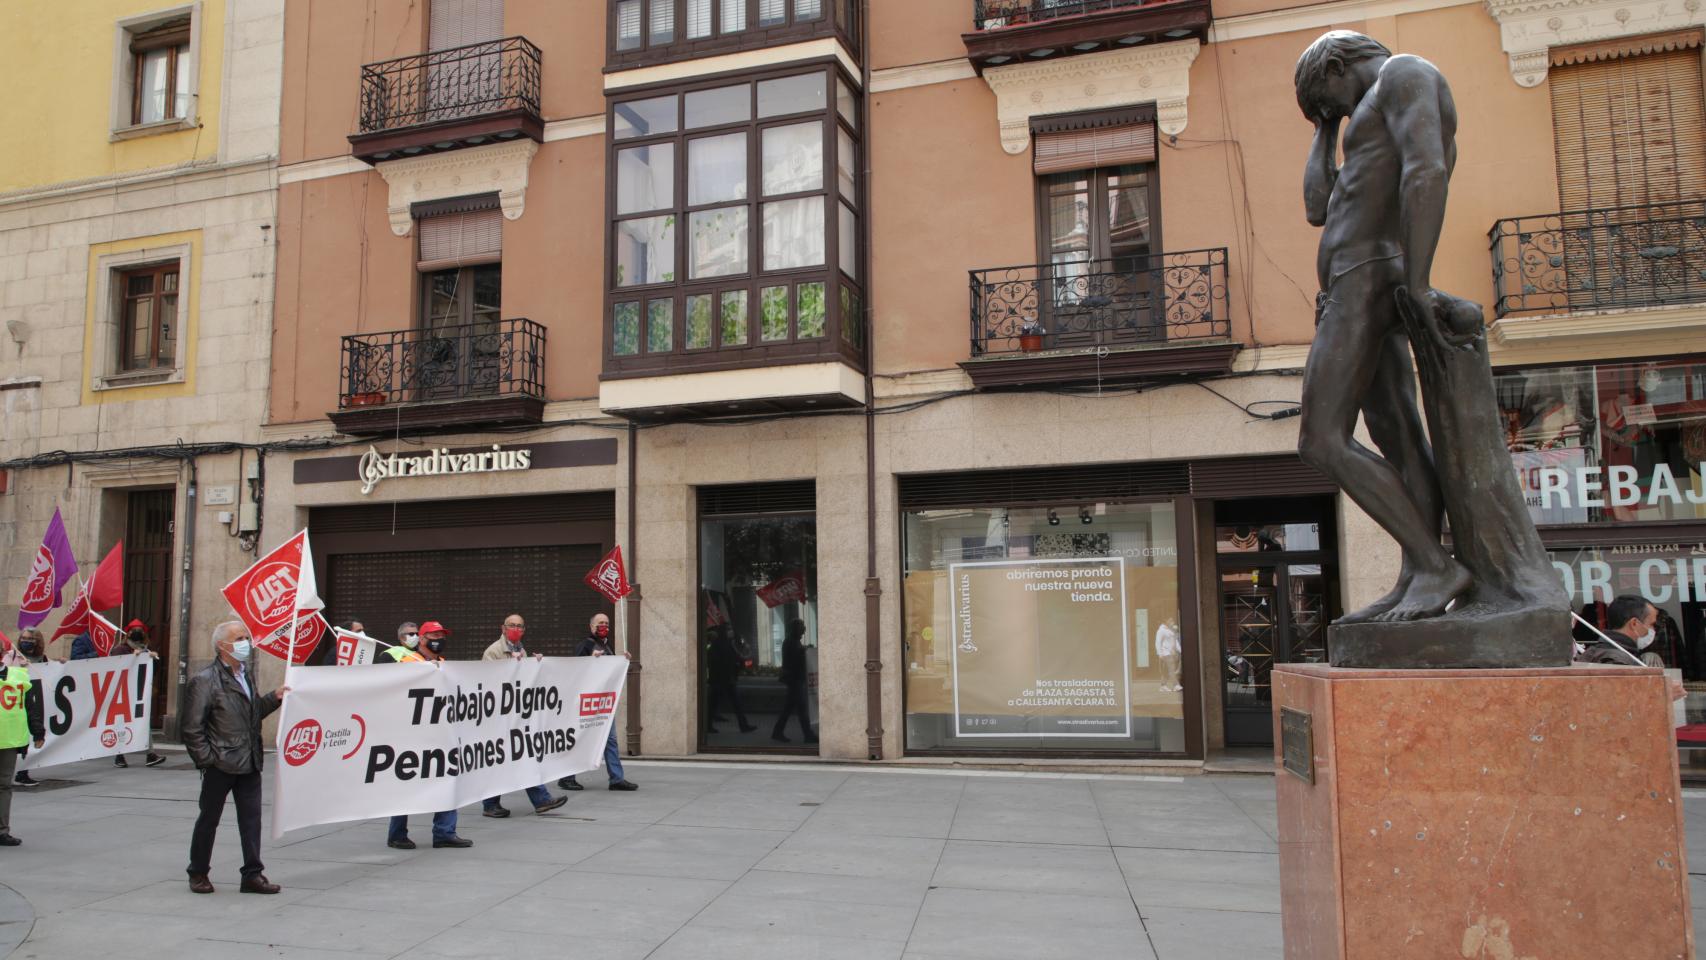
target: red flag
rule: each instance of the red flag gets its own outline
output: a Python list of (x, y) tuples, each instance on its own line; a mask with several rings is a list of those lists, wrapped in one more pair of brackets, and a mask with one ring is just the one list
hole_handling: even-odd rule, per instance
[[(291, 624), (296, 623), (298, 643), (309, 632), (305, 625), (313, 621), (312, 614), (324, 606), (318, 595), (306, 530), (300, 532), (263, 557), (223, 588), (223, 594), (239, 618), (250, 630), (256, 646), (282, 658), (287, 656), (291, 641)], [(321, 633), (312, 633), (312, 642), (307, 651), (298, 650), (293, 662), (300, 663), (319, 641)], [(318, 618), (322, 633), (325, 619)]]
[(786, 603), (803, 601), (806, 597), (806, 586), (803, 573), (796, 569), (776, 579), (756, 591), (757, 596), (771, 609)]
[(255, 642), (256, 648), (297, 665), (305, 663), (329, 628), (328, 623), (318, 611), (303, 611), (297, 622), (296, 640), (293, 645), (288, 635), (290, 625), (288, 621), (281, 630), (264, 638), (257, 636)]
[(623, 563), (620, 546), (618, 545), (603, 558), (595, 569), (588, 573), (584, 579), (587, 584), (613, 602), (617, 602), (630, 593), (632, 589), (628, 582)]
[(100, 563), (88, 585), (89, 602), (91, 610), (105, 610), (122, 606), (123, 572), (123, 542), (121, 539)]
[(88, 617), (88, 630), (98, 655), (103, 657), (108, 656), (116, 641), (118, 634), (118, 627), (97, 613), (89, 612)]
[(90, 613), (87, 586), (81, 588), (60, 625), (49, 639), (50, 643), (62, 636), (81, 634), (90, 630), (89, 617)]
[(12, 651), (12, 643), (2, 630), (0, 630), (0, 655)]
[(714, 627), (729, 624), (730, 620), (713, 598), (707, 596), (705, 602), (706, 627)]

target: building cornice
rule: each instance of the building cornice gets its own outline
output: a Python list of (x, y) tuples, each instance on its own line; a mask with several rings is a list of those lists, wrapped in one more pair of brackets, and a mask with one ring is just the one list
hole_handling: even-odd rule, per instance
[(393, 233), (399, 237), (409, 236), (413, 226), (412, 204), (496, 191), (504, 217), (509, 220), (519, 219), (524, 211), (529, 163), (540, 147), (530, 138), (443, 153), (430, 154), (377, 163), (376, 168), (390, 188), (387, 209)]
[(1706, 336), (1706, 304), (1506, 317), (1489, 326), (1489, 352), (1494, 365), (1583, 361), (1621, 357), (1635, 357), (1694, 352)]
[(1032, 117), (1154, 103), (1160, 132), (1174, 137), (1186, 128), (1190, 68), (1202, 46), (1195, 38), (1175, 42), (1026, 63), (985, 68), (984, 78), (997, 97), (1002, 144), (1008, 154), (1023, 154), (1030, 144), (1030, 122)]
[(61, 202), (91, 194), (118, 192), (131, 188), (143, 188), (169, 183), (190, 183), (205, 179), (275, 169), (276, 157), (262, 157), (223, 163), (209, 160), (195, 161), (122, 173), (0, 192), (0, 207), (46, 202)]
[(1502, 47), (1507, 54), (1513, 79), (1523, 87), (1536, 87), (1546, 79), (1550, 64), (1550, 50), (1555, 47), (1638, 36), (1706, 24), (1702, 0), (1483, 0), (1485, 10), (1499, 24)]

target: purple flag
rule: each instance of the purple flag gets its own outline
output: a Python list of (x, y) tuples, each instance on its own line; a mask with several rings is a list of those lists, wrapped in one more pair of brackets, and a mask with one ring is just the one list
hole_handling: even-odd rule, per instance
[(56, 508), (35, 558), (20, 601), (18, 623), (20, 629), (35, 627), (46, 619), (50, 611), (61, 606), (61, 587), (71, 579), (78, 569), (59, 510)]

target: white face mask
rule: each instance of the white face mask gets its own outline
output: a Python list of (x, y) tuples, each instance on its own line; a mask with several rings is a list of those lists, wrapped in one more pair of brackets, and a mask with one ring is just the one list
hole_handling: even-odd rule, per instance
[(420, 642), (418, 634), (412, 633), (405, 635), (403, 643), (406, 647), (412, 650), (417, 648)]
[(1646, 371), (1641, 378), (1641, 386), (1644, 391), (1650, 393), (1659, 389), (1663, 383), (1663, 377), (1658, 371)]
[(234, 643), (231, 649), (231, 656), (240, 662), (247, 662), (251, 656), (252, 648), (252, 643), (248, 640), (242, 640)]
[(1656, 640), (1656, 631), (1652, 628), (1648, 628), (1643, 634), (1634, 638), (1638, 649), (1643, 651), (1650, 646)]

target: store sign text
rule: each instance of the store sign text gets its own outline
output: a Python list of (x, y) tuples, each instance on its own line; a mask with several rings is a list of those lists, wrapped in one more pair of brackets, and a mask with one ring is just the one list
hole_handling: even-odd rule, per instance
[[(1651, 603), (1661, 605), (1677, 602), (1706, 602), (1706, 557), (1690, 558), (1651, 558), (1641, 561), (1636, 569), (1638, 593)], [(1622, 590), (1613, 580), (1618, 568), (1607, 560), (1583, 560), (1576, 564), (1553, 560), (1553, 566), (1558, 572), (1569, 595), (1577, 602), (1609, 601)]]
[[(1691, 477), (1686, 477), (1680, 485), (1667, 463), (1657, 463), (1653, 468), (1649, 482), (1642, 484), (1636, 467), (1625, 465), (1602, 467), (1528, 467), (1533, 478), (1524, 477), (1525, 487), (1538, 490), (1541, 508), (1602, 507), (1658, 506), (1667, 503), (1673, 505), (1706, 505), (1706, 486), (1696, 488)], [(1697, 472), (1706, 474), (1706, 464), (1701, 464)]]
[(382, 480), (398, 477), (485, 473), (526, 470), (531, 468), (532, 453), (530, 449), (505, 450), (495, 443), (489, 451), (462, 453), (453, 452), (448, 448), (437, 448), (428, 453), (399, 456), (396, 452), (385, 456), (372, 447), (358, 461), (358, 476), (363, 483), (361, 494), (368, 495)]

